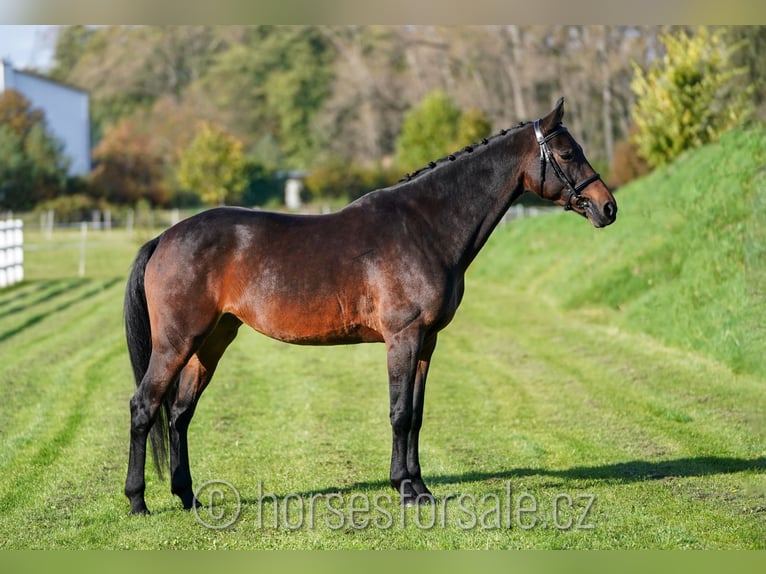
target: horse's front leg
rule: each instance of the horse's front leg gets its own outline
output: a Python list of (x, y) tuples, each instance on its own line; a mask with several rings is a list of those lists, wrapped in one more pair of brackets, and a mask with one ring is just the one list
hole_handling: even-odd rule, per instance
[[(417, 463), (417, 448), (413, 460), (408, 453), (412, 440), (416, 445), (419, 429), (419, 423), (422, 418), (423, 379), (416, 394), (415, 390), (418, 366), (423, 345), (423, 341), (419, 331), (413, 327), (394, 335), (387, 341), (390, 406), (390, 416), (392, 431), (392, 450), (390, 474), (390, 481), (393, 488), (400, 492), (402, 504), (408, 505), (423, 501), (417, 495), (428, 492), (420, 477), (419, 464), (412, 464), (418, 475), (411, 474), (409, 462)], [(417, 422), (414, 417), (416, 403), (419, 405)]]
[(418, 503), (432, 502), (434, 498), (422, 479), (419, 457), (419, 435), (423, 420), (426, 380), (432, 354), (435, 348), (437, 337), (435, 333), (424, 341), (417, 365), (414, 385), (413, 396), (412, 420), (408, 436), (407, 449), (407, 470), (414, 489), (418, 495)]

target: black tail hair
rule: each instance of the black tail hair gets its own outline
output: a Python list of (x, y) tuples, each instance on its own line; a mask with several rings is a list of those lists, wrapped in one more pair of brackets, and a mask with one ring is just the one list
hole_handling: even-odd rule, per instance
[[(127, 345), (136, 385), (138, 387), (147, 371), (152, 351), (151, 328), (144, 286), (145, 269), (159, 242), (159, 236), (148, 242), (141, 247), (133, 264), (126, 288), (124, 307), (124, 316)], [(168, 404), (163, 400), (163, 408), (159, 411), (150, 431), (150, 435), (154, 464), (160, 479), (163, 479), (163, 468), (169, 468), (168, 443), (169, 444)]]

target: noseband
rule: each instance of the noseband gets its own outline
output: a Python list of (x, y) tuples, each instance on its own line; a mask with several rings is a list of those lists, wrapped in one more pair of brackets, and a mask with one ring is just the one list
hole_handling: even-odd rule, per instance
[(539, 124), (540, 124), (540, 119), (534, 121), (534, 130), (540, 149), (541, 175), (541, 193), (544, 186), (546, 170), (546, 163), (550, 163), (559, 180), (564, 184), (568, 191), (566, 202), (564, 206), (564, 210), (572, 210), (571, 202), (573, 197), (578, 199), (582, 196), (580, 192), (593, 182), (601, 179), (599, 174), (595, 173), (576, 185), (561, 168), (548, 145), (548, 141), (559, 135), (568, 131), (566, 127), (561, 125), (555, 130), (546, 136), (544, 136)]

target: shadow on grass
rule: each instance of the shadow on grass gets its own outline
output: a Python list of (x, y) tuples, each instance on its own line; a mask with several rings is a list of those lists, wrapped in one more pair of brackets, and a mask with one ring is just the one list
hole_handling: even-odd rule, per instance
[(122, 280), (122, 278), (114, 278), (106, 281), (83, 280), (79, 280), (52, 293), (45, 296), (44, 299), (52, 299), (64, 293), (68, 293), (73, 292), (84, 285), (95, 282), (94, 287), (60, 304), (53, 309), (29, 316), (22, 324), (8, 330), (0, 333), (0, 342), (3, 342), (50, 317), (67, 309), (78, 303), (86, 301), (90, 298), (110, 288)]
[(564, 479), (632, 482), (661, 479), (671, 477), (681, 478), (734, 473), (745, 471), (766, 471), (766, 457), (751, 459), (709, 456), (658, 461), (649, 461), (639, 460), (594, 466), (579, 466), (561, 470), (522, 468), (494, 473), (468, 473), (461, 475), (432, 477), (432, 483), (437, 484), (459, 482), (474, 482), (499, 478), (508, 479), (530, 476), (544, 476)]
[[(59, 296), (68, 292), (76, 290), (88, 281), (85, 279), (69, 279), (67, 280), (43, 280), (28, 284), (28, 289), (24, 291), (19, 290), (19, 296), (14, 300), (9, 298), (7, 301), (0, 303), (0, 307), (6, 306), (12, 303), (16, 303), (0, 313), (0, 318), (27, 311), (28, 309), (54, 299)], [(48, 290), (43, 296), (32, 299), (35, 293)]]
[[(426, 485), (462, 484), (498, 480), (509, 480), (534, 476), (558, 478), (564, 480), (587, 480), (620, 483), (628, 483), (669, 478), (695, 477), (751, 471), (766, 472), (766, 457), (751, 459), (725, 457), (706, 456), (693, 458), (682, 458), (673, 460), (651, 461), (638, 460), (597, 466), (579, 466), (561, 470), (550, 470), (542, 468), (522, 468), (503, 470), (492, 472), (472, 472), (461, 474), (429, 476), (424, 477)], [(381, 489), (389, 486), (388, 480), (359, 482), (341, 487), (329, 487), (311, 492), (295, 493), (303, 496), (318, 494), (345, 493), (356, 491)], [(258, 499), (243, 499), (243, 503), (259, 503)]]
[[(580, 466), (562, 470), (550, 470), (539, 468), (522, 468), (489, 472), (473, 472), (461, 474), (434, 476), (426, 476), (425, 481), (429, 485), (467, 484), (495, 480), (511, 480), (530, 476), (550, 477), (565, 480), (587, 480), (617, 483), (629, 483), (657, 480), (670, 477), (696, 477), (752, 471), (766, 472), (766, 456), (752, 459), (706, 456), (701, 457), (659, 461), (646, 461), (640, 460), (594, 466)], [(246, 506), (256, 506), (273, 496), (277, 497), (296, 496), (307, 498), (318, 495), (342, 494), (390, 488), (388, 480), (358, 482), (344, 486), (330, 486), (322, 489), (300, 492), (281, 492), (277, 489), (264, 487), (262, 495), (264, 498), (249, 496), (238, 498), (239, 502)], [(179, 501), (175, 498), (172, 503), (153, 510), (151, 514), (161, 514), (177, 511), (180, 507)], [(248, 492), (256, 489), (255, 482), (247, 487)], [(244, 490), (243, 485), (235, 485), (241, 494)], [(268, 483), (268, 477), (263, 481)]]

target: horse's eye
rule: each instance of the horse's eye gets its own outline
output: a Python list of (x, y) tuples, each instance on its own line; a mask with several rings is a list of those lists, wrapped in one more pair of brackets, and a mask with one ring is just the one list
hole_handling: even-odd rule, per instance
[(574, 155), (573, 155), (572, 151), (566, 151), (562, 153), (561, 152), (560, 156), (562, 160), (567, 161), (571, 160), (572, 159)]

